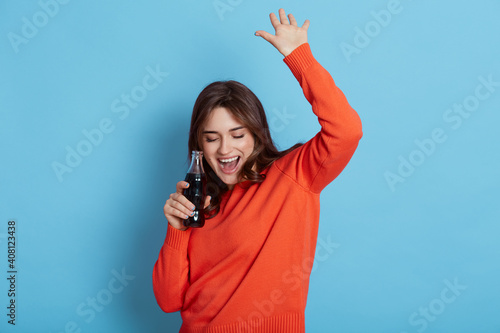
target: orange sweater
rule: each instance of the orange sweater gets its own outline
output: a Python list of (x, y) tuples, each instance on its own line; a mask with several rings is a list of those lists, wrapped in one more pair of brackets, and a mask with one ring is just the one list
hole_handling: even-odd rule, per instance
[(166, 238), (153, 271), (153, 287), (158, 304), (166, 312), (181, 311), (183, 322), (180, 333), (273, 332), (305, 332), (304, 318), (310, 275), (316, 247), (320, 207), (320, 193), (344, 168), (353, 154), (362, 135), (360, 119), (326, 70), (315, 60), (307, 43), (300, 46), (284, 59), (301, 86), (321, 126), (320, 132), (305, 144), (276, 161), (262, 173), (267, 174), (264, 182), (248, 186), (249, 182), (238, 184), (223, 196), (220, 211), (216, 217), (208, 220), (203, 228), (183, 231), (168, 226)]

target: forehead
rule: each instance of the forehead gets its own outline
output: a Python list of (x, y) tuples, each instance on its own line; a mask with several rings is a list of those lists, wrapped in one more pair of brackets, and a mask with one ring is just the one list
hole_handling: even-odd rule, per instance
[(207, 131), (226, 132), (231, 129), (245, 125), (226, 108), (224, 107), (217, 107), (212, 110), (210, 114), (207, 118), (203, 127), (203, 131)]

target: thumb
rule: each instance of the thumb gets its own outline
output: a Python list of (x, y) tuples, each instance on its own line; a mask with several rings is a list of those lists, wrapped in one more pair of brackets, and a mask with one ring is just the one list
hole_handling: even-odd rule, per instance
[(274, 45), (273, 43), (274, 41), (275, 36), (265, 31), (261, 30), (255, 32), (255, 36), (257, 36), (261, 37), (270, 43)]
[(204, 208), (205, 208), (209, 205), (211, 200), (211, 196), (207, 196), (205, 200)]

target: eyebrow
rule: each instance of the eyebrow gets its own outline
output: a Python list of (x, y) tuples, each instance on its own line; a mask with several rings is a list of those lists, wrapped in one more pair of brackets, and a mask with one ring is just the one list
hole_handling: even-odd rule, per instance
[[(238, 130), (245, 128), (244, 126), (238, 126), (240, 127), (236, 127), (229, 130), (229, 132), (235, 131)], [(203, 131), (203, 134), (218, 134), (218, 132), (216, 131)]]

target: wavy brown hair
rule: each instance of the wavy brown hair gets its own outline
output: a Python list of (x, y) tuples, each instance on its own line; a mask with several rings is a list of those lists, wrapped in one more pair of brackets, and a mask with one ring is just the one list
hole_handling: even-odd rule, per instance
[[(190, 128), (188, 146), (188, 154), (190, 158), (192, 150), (202, 150), (203, 127), (212, 110), (218, 107), (224, 107), (236, 117), (253, 135), (255, 143), (254, 150), (248, 158), (242, 168), (242, 180), (248, 180), (254, 183), (260, 183), (266, 178), (259, 173), (268, 167), (276, 160), (302, 144), (297, 144), (284, 151), (278, 151), (271, 137), (264, 109), (259, 99), (248, 87), (236, 81), (230, 80), (228, 81), (217, 81), (210, 84), (202, 90), (194, 104)], [(214, 217), (220, 210), (221, 197), (228, 189), (227, 185), (221, 181), (204, 158), (203, 165), (207, 178), (207, 194), (212, 196), (210, 204), (207, 208), (209, 218)]]

